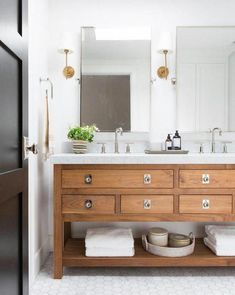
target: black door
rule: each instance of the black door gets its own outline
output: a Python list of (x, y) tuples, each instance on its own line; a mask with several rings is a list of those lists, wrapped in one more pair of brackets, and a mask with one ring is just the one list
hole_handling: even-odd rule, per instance
[(24, 295), (28, 294), (28, 192), (28, 161), (23, 159), (23, 136), (27, 136), (27, 123), (28, 79), (27, 74), (28, 70), (27, 59), (27, 1), (23, 0), (0, 0), (0, 295)]

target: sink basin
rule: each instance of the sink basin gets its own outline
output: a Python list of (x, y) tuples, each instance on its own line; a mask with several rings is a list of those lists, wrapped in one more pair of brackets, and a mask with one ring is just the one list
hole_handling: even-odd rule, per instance
[(156, 150), (145, 150), (145, 154), (175, 154), (173, 155), (178, 154), (187, 154), (190, 152), (186, 150), (174, 150), (164, 151), (158, 150), (160, 151)]

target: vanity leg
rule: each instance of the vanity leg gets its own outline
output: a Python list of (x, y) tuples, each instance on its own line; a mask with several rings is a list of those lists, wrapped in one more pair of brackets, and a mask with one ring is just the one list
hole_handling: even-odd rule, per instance
[(65, 222), (64, 225), (64, 247), (69, 238), (71, 238), (71, 223), (69, 222)]
[(62, 255), (63, 239), (63, 223), (62, 218), (61, 197), (61, 165), (54, 165), (54, 258), (53, 256), (54, 262), (54, 279), (61, 279), (63, 275)]

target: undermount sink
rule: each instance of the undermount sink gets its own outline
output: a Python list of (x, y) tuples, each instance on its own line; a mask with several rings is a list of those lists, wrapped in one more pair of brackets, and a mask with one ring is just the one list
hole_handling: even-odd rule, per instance
[(170, 150), (166, 151), (156, 150), (145, 150), (145, 154), (175, 154), (173, 155), (180, 154), (187, 154), (190, 152), (187, 150)]

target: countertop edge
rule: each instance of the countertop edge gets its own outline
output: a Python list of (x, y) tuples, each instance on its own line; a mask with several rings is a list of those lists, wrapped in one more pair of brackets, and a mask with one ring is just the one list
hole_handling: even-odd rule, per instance
[(179, 164), (217, 164), (235, 164), (235, 154), (204, 154), (202, 155), (198, 154), (176, 155), (156, 155), (136, 154), (132, 154), (128, 155), (124, 154), (113, 155), (107, 154), (103, 155), (99, 154), (84, 154), (80, 155), (69, 153), (65, 154), (56, 154), (51, 156), (50, 159), (51, 164), (55, 165), (58, 164), (96, 164), (100, 165), (105, 164)]

